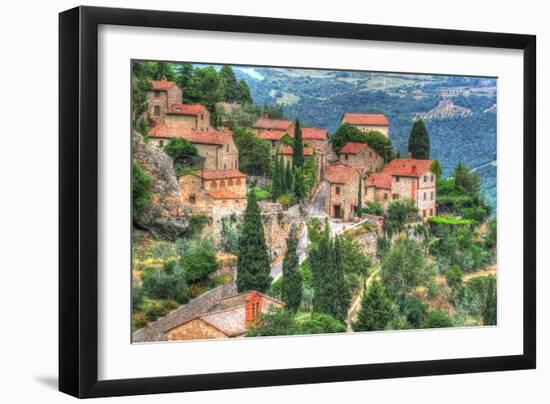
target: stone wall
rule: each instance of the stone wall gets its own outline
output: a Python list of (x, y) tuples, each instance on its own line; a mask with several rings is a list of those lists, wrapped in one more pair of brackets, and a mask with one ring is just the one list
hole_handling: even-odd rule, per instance
[(174, 126), (184, 127), (192, 129), (197, 129), (197, 117), (193, 115), (171, 114), (167, 114), (164, 120), (165, 124), (169, 125)]
[(376, 256), (377, 247), (377, 243), (379, 235), (377, 231), (370, 231), (362, 233), (356, 235), (355, 239), (362, 247), (362, 251), (365, 255), (372, 256)]
[(249, 187), (255, 184), (258, 187), (266, 189), (267, 188), (272, 185), (272, 179), (268, 177), (264, 176), (255, 176), (247, 175), (247, 183)]

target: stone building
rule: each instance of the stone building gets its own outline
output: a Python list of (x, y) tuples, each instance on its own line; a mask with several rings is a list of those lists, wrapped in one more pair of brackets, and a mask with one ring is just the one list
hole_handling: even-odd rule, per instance
[(151, 91), (148, 92), (148, 114), (149, 120), (155, 124), (164, 123), (166, 115), (173, 105), (182, 103), (182, 90), (173, 82), (168, 80), (164, 75), (160, 80), (153, 80), (151, 83)]
[[(290, 162), (291, 164), (292, 160), (293, 152), (293, 147), (289, 146), (281, 146), (278, 151), (279, 153), (282, 157), (285, 164), (285, 165)], [(313, 154), (313, 149), (310, 147), (304, 147), (303, 149), (304, 159), (308, 159), (312, 158)]]
[(429, 217), (437, 214), (436, 209), (436, 175), (430, 170), (433, 160), (401, 159), (394, 159), (385, 167), (381, 173), (373, 174), (367, 178), (365, 182), (366, 190), (364, 200), (374, 200), (378, 202), (383, 201), (382, 205), (386, 207), (390, 200), (403, 199), (412, 199), (419, 211), (419, 215), (425, 220)]
[(358, 203), (359, 186), (361, 186), (361, 177), (358, 171), (354, 168), (342, 162), (338, 162), (333, 164), (328, 165), (326, 169), (325, 178), (330, 186), (329, 198), (325, 200), (325, 210), (330, 217), (339, 218), (345, 221), (349, 221), (354, 217)]
[(149, 139), (162, 149), (171, 138), (178, 137), (184, 138), (193, 144), (197, 149), (198, 155), (204, 158), (203, 167), (204, 170), (215, 170), (238, 169), (238, 150), (233, 138), (232, 132), (228, 129), (223, 131), (207, 130), (193, 130), (184, 126), (162, 125), (156, 126), (149, 131)]
[(294, 129), (294, 121), (290, 120), (274, 119), (269, 118), (269, 114), (265, 112), (262, 117), (255, 122), (252, 126), (252, 130), (260, 137), (265, 140), (271, 141), (273, 146), (276, 146), (276, 142), (280, 140), (285, 133), (286, 133), (292, 136), (291, 133)]
[(330, 150), (329, 141), (328, 142), (329, 136), (327, 129), (315, 128), (302, 128), (302, 137), (304, 145), (313, 148), (318, 159), (318, 163), (319, 177), (323, 178), (326, 165), (328, 162), (328, 158)]
[(367, 143), (348, 142), (342, 148), (339, 153), (339, 160), (358, 170), (363, 175), (380, 171), (383, 167), (384, 163), (384, 159), (373, 149)]
[(256, 291), (249, 291), (237, 294), (235, 283), (222, 285), (200, 296), (145, 327), (134, 332), (132, 338), (132, 342), (137, 343), (144, 342), (185, 340), (242, 337), (246, 335), (248, 328), (256, 323), (263, 313), (267, 313), (273, 307), (284, 307), (284, 303)]
[(380, 132), (389, 137), (389, 122), (386, 116), (382, 114), (353, 113), (347, 112), (343, 114), (341, 120), (341, 124), (347, 123), (356, 127), (362, 131), (367, 132), (375, 130)]
[(182, 201), (184, 206), (190, 208), (233, 206), (239, 208), (246, 208), (246, 202), (247, 189), (246, 180), (246, 174), (234, 169), (222, 170), (198, 171), (181, 176), (178, 179)]
[(204, 105), (198, 104), (180, 104), (173, 104), (168, 110), (164, 119), (164, 124), (171, 126), (180, 126), (195, 130), (206, 131), (212, 131), (213, 129), (210, 123), (210, 114), (208, 110)]

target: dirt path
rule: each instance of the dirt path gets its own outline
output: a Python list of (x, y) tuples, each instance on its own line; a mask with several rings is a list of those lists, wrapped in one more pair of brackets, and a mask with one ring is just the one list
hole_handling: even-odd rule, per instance
[(462, 281), (467, 282), (474, 278), (481, 276), (496, 275), (497, 271), (496, 263), (494, 263), (487, 267), (478, 271), (473, 272), (465, 274)]
[(349, 310), (348, 311), (348, 316), (346, 320), (347, 328), (348, 333), (353, 331), (351, 325), (356, 318), (360, 307), (361, 298), (366, 285), (367, 289), (375, 277), (380, 271), (379, 265), (371, 274), (363, 284), (357, 289), (352, 298), (352, 302)]

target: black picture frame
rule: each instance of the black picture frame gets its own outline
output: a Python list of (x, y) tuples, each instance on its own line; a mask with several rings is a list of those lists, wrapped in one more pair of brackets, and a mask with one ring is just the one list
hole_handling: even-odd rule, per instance
[[(536, 368), (536, 113), (536, 36), (526, 35), (313, 21), (175, 12), (87, 7), (76, 7), (59, 15), (59, 314), (59, 391), (81, 398), (300, 384), (510, 370)], [(98, 28), (100, 24), (235, 32), (414, 43), (515, 49), (524, 50), (523, 129), (524, 164), (523, 211), (524, 228), (523, 241), (523, 355), (489, 357), (289, 369), (98, 381), (98, 137)]]

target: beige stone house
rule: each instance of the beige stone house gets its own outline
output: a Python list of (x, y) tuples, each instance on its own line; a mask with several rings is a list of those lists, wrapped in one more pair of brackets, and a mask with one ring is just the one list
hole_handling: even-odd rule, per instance
[[(292, 160), (293, 152), (293, 147), (289, 146), (281, 146), (278, 150), (279, 153), (282, 157), (285, 164), (285, 165), (290, 162), (291, 164)], [(303, 151), (304, 157), (305, 159), (309, 159), (312, 158), (313, 154), (313, 149), (310, 147), (304, 147)]]
[(355, 212), (358, 204), (358, 200), (359, 186), (361, 186), (361, 175), (356, 169), (342, 162), (326, 165), (325, 180), (329, 183), (330, 187), (329, 197), (325, 200), (325, 210), (330, 217), (339, 218), (345, 221), (349, 221), (355, 216)]
[(164, 123), (171, 126), (182, 126), (190, 129), (204, 131), (211, 131), (213, 129), (210, 123), (210, 114), (208, 110), (204, 105), (198, 104), (180, 104), (174, 104), (170, 107), (165, 116)]
[(362, 131), (367, 132), (375, 130), (380, 132), (389, 137), (389, 122), (386, 116), (382, 114), (353, 113), (347, 112), (343, 114), (341, 120), (341, 124), (347, 123), (356, 127)]
[(173, 105), (182, 103), (182, 90), (173, 82), (168, 80), (164, 75), (160, 80), (153, 80), (151, 83), (151, 91), (148, 92), (148, 117), (150, 121), (156, 124), (163, 123), (168, 112)]
[(145, 342), (186, 340), (242, 337), (246, 335), (248, 328), (256, 324), (263, 314), (268, 312), (272, 307), (285, 307), (283, 302), (256, 291), (249, 291), (237, 294), (234, 284), (223, 285), (203, 294), (145, 327), (134, 332), (132, 336), (132, 342), (136, 343)]
[(183, 206), (191, 208), (233, 206), (239, 208), (246, 208), (246, 203), (247, 187), (245, 174), (235, 169), (222, 170), (198, 171), (178, 177), (178, 180)]
[(367, 143), (348, 142), (342, 148), (339, 153), (339, 160), (355, 168), (363, 175), (380, 171), (383, 168), (384, 162), (383, 158), (373, 149)]
[(326, 129), (318, 128), (302, 128), (302, 138), (305, 146), (313, 148), (318, 160), (318, 165), (317, 163), (320, 178), (324, 176), (325, 167), (328, 161), (328, 156), (330, 151), (329, 140), (329, 134)]
[(238, 169), (238, 150), (234, 141), (232, 132), (228, 129), (223, 131), (205, 130), (193, 130), (184, 126), (162, 125), (157, 125), (149, 131), (149, 139), (162, 149), (171, 138), (178, 137), (184, 138), (193, 144), (197, 149), (198, 155), (204, 158), (204, 170), (215, 170)]
[(380, 202), (386, 207), (390, 200), (403, 199), (408, 199), (413, 200), (419, 211), (419, 215), (425, 220), (429, 217), (436, 215), (436, 175), (430, 170), (433, 160), (402, 159), (394, 159), (380, 173), (369, 176), (365, 182), (366, 191), (364, 201), (373, 200)]
[(294, 129), (294, 121), (290, 120), (274, 119), (269, 118), (269, 114), (265, 112), (262, 117), (255, 122), (252, 126), (252, 130), (260, 137), (265, 140), (272, 142), (273, 147), (287, 132), (290, 136)]

